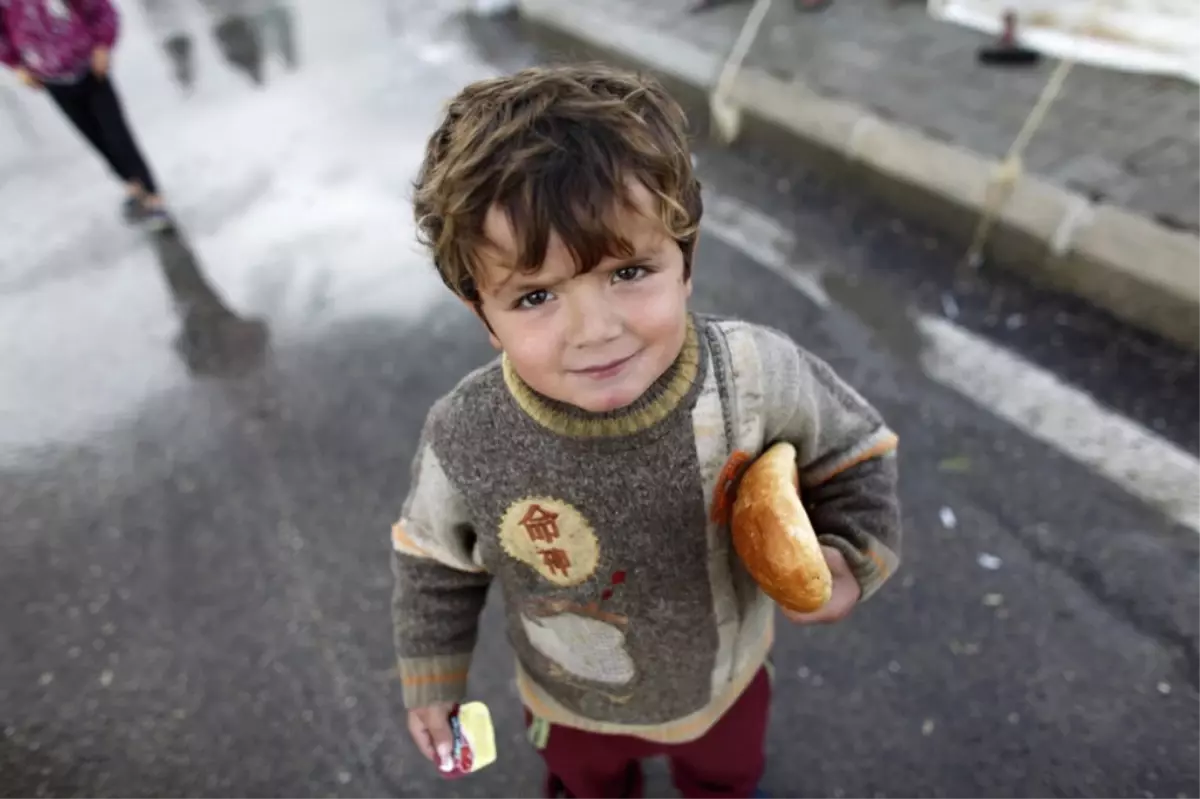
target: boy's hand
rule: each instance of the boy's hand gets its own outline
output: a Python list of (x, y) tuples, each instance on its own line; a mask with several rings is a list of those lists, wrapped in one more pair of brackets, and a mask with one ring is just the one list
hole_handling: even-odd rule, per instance
[(105, 77), (108, 73), (110, 66), (110, 49), (103, 47), (98, 47), (93, 50), (91, 58), (91, 67), (92, 71), (96, 77)]
[(42, 88), (41, 82), (27, 69), (23, 67), (17, 67), (15, 71), (18, 78), (28, 88), (36, 90)]
[(840, 551), (832, 547), (822, 545), (822, 550), (832, 575), (832, 592), (830, 600), (821, 608), (816, 611), (808, 613), (795, 612), (783, 609), (784, 614), (790, 621), (800, 624), (815, 624), (836, 622), (848, 616), (861, 596), (861, 588)]
[(411, 736), (423, 755), (444, 772), (453, 770), (452, 754), (453, 738), (449, 722), (450, 715), (455, 703), (442, 702), (408, 711), (408, 726)]

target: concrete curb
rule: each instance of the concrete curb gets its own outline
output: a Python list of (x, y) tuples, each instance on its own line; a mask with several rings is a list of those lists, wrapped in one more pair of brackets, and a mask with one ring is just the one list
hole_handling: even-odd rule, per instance
[[(1200, 348), (1200, 237), (1168, 229), (1131, 212), (1111, 206), (1093, 206), (1088, 199), (1028, 174), (1020, 176), (989, 237), (988, 261), (1091, 301), (1132, 324), (1193, 349)], [(786, 82), (757, 69), (744, 68), (728, 100), (743, 112), (741, 139), (774, 147), (827, 171), (855, 180), (908, 216), (919, 219), (966, 245), (981, 214), (997, 162), (933, 139), (897, 123), (887, 121), (854, 104), (817, 95), (802, 84)], [(602, 59), (651, 72), (660, 78), (699, 121), (697, 134), (707, 131), (707, 98), (720, 70), (722, 56), (660, 31), (553, 0), (519, 0), (520, 14), (538, 41), (567, 60)]]

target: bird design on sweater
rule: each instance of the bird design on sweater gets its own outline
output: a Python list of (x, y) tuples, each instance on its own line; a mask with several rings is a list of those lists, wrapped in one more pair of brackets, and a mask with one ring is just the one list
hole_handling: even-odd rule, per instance
[(564, 679), (586, 681), (593, 689), (598, 682), (611, 700), (620, 701), (626, 695), (612, 690), (631, 683), (638, 672), (626, 645), (628, 617), (607, 608), (606, 604), (625, 581), (625, 571), (616, 571), (610, 579), (609, 586), (603, 589), (599, 599), (581, 603), (568, 598), (538, 597), (525, 602), (520, 615), (523, 631), (534, 649), (551, 661)]

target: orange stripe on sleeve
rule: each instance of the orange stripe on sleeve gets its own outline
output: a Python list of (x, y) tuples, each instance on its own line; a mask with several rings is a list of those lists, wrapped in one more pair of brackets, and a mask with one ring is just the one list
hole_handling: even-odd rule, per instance
[(898, 438), (895, 434), (891, 434), (887, 438), (883, 439), (875, 445), (839, 467), (835, 470), (825, 475), (817, 482), (808, 487), (811, 488), (825, 483), (842, 473), (871, 459), (885, 455), (895, 450), (898, 445)]
[(411, 686), (447, 683), (456, 682), (465, 682), (468, 678), (468, 670), (460, 670), (453, 672), (449, 672), (441, 674), (421, 674), (405, 676), (401, 677), (403, 684)]
[(393, 548), (398, 551), (420, 557), (431, 557), (429, 553), (417, 544), (413, 540), (404, 528), (402, 522), (398, 522), (392, 526), (391, 532)]
[(877, 552), (872, 549), (868, 549), (866, 553), (871, 560), (875, 564), (881, 579), (886, 578), (889, 572), (888, 568), (883, 559)]

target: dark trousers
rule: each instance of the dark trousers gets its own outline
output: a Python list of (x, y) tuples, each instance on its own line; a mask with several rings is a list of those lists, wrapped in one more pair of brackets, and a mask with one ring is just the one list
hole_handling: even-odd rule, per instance
[(53, 100), (120, 178), (126, 182), (138, 182), (148, 193), (157, 193), (156, 183), (126, 122), (119, 99), (109, 77), (99, 78), (89, 71), (81, 80), (73, 84), (46, 84), (46, 88)]
[[(685, 797), (754, 797), (765, 766), (764, 746), (771, 692), (767, 671), (762, 669), (739, 699), (711, 729), (697, 740), (679, 744), (661, 744), (630, 736), (592, 733), (562, 726), (552, 726), (541, 753), (549, 769), (548, 793), (565, 789), (566, 795), (583, 799), (589, 797), (642, 797), (642, 758), (667, 756), (676, 789)], [(526, 711), (527, 724), (532, 720)]]

